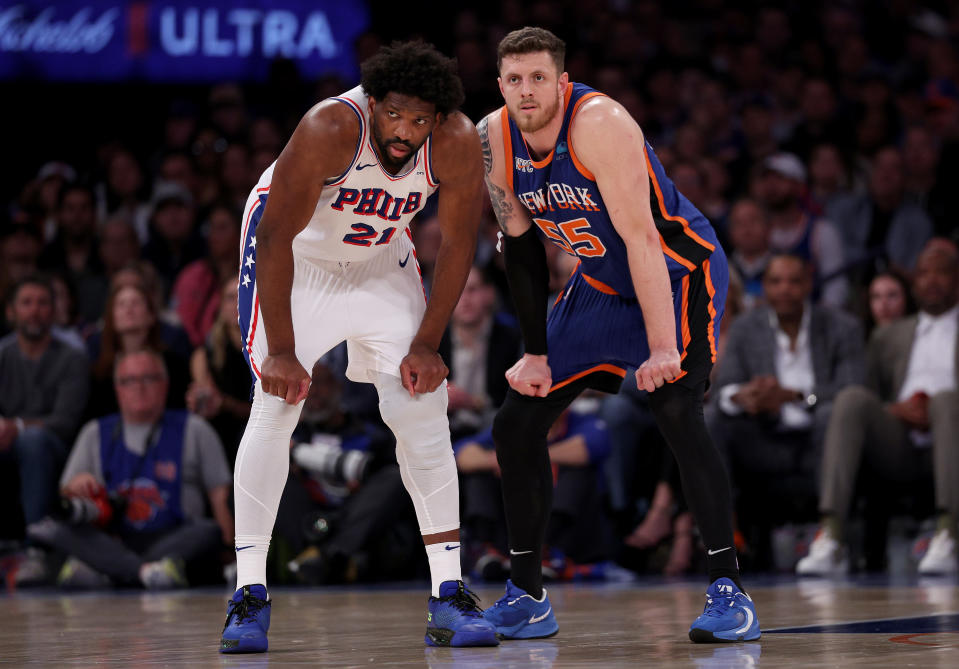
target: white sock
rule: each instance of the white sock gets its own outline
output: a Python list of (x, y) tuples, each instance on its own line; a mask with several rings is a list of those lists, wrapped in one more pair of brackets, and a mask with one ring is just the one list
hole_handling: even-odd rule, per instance
[(235, 539), (237, 574), (236, 591), (244, 586), (258, 584), (266, 586), (266, 562), (271, 536), (245, 535), (236, 534)]
[(432, 597), (439, 597), (440, 584), (446, 581), (455, 581), (462, 580), (460, 557), (460, 547), (459, 540), (426, 545), (426, 549), (431, 573), (432, 585)]

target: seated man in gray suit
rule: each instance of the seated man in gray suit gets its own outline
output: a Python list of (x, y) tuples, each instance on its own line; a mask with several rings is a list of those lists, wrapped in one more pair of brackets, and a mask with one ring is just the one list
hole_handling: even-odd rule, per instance
[(843, 544), (843, 525), (848, 513), (856, 479), (862, 465), (867, 465), (890, 484), (932, 480), (939, 514), (939, 527), (918, 569), (923, 574), (956, 572), (956, 518), (959, 513), (959, 347), (959, 247), (942, 237), (928, 241), (918, 259), (912, 290), (920, 311), (917, 315), (896, 321), (876, 331), (869, 343), (867, 357), (867, 385), (848, 388), (838, 395), (826, 435), (819, 508), (824, 520), (807, 556), (796, 565), (798, 574), (825, 575), (847, 572), (849, 564)]
[(863, 380), (863, 347), (860, 325), (841, 310), (811, 305), (812, 270), (802, 258), (790, 255), (776, 255), (770, 260), (762, 280), (765, 304), (741, 315), (731, 326), (724, 355), (718, 367), (716, 400), (709, 410), (709, 423), (714, 439), (727, 456), (734, 483), (740, 495), (739, 520), (744, 530), (764, 528), (783, 515), (782, 505), (805, 502), (811, 512), (816, 499), (816, 481), (822, 441), (834, 396), (845, 386)]

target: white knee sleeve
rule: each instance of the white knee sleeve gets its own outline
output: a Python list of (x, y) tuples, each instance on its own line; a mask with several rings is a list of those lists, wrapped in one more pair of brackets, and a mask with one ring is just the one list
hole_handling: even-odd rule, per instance
[(433, 393), (415, 395), (412, 399), (397, 377), (379, 372), (376, 382), (382, 419), (391, 429), (397, 441), (396, 454), (403, 482), (413, 501), (421, 533), (425, 535), (459, 529), (459, 499), (457, 473), (451, 445), (447, 413), (448, 397), (445, 383)]

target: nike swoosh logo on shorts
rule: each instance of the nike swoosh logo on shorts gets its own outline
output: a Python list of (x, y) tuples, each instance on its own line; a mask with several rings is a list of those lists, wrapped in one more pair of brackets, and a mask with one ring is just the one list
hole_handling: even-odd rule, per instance
[(529, 619), (529, 624), (534, 624), (543, 620), (548, 616), (551, 611), (551, 607), (549, 607), (545, 613), (540, 616), (534, 616)]
[(509, 554), (516, 556), (516, 555), (520, 555), (532, 553), (532, 550), (522, 551), (516, 551), (511, 549)]
[(447, 545), (445, 546), (445, 550), (449, 551), (459, 549), (460, 545), (458, 544), (456, 545)]
[(369, 167), (372, 167), (376, 165), (375, 163), (371, 164), (358, 164), (355, 171), (359, 171)]
[(411, 252), (408, 252), (406, 257), (401, 261), (399, 261), (399, 265), (401, 268), (405, 268), (406, 264), (407, 265), (410, 253)]
[(237, 547), (235, 550), (237, 551), (241, 551), (250, 548), (254, 547), (254, 545), (247, 545), (249, 546)]
[(707, 550), (708, 555), (710, 556), (723, 552), (732, 548), (731, 546), (727, 546), (727, 547), (720, 549), (713, 551), (715, 550)]

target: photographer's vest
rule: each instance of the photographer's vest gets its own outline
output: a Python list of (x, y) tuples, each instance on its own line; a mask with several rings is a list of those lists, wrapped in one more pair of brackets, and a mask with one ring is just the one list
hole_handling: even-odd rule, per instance
[(100, 443), (100, 454), (105, 485), (109, 494), (124, 499), (125, 510), (117, 526), (123, 531), (140, 533), (161, 531), (174, 527), (184, 521), (181, 505), (182, 460), (187, 412), (167, 410), (148, 436), (143, 455), (139, 455), (128, 449), (124, 441), (122, 420), (118, 413), (99, 419)]

